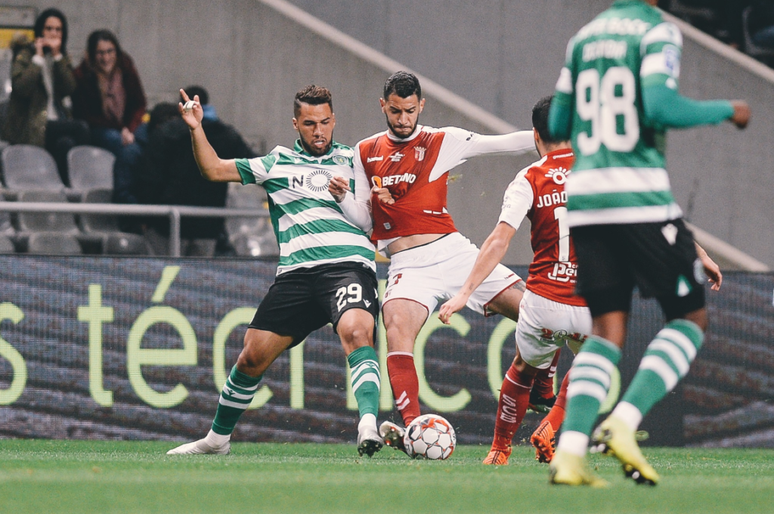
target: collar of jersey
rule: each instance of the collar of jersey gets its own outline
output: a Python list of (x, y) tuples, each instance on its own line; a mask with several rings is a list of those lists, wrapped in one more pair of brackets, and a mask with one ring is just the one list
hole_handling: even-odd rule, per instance
[(296, 139), (294, 146), (294, 151), (300, 155), (306, 158), (316, 160), (322, 159), (332, 154), (333, 152), (339, 145), (337, 142), (333, 141), (330, 150), (326, 154), (319, 156), (314, 156), (305, 151), (303, 147), (300, 142), (300, 139)]
[(422, 132), (423, 126), (418, 124), (416, 128), (412, 135), (406, 138), (399, 138), (393, 134), (388, 128), (387, 132), (387, 136), (390, 140), (395, 142), (402, 143), (408, 142), (416, 138)]

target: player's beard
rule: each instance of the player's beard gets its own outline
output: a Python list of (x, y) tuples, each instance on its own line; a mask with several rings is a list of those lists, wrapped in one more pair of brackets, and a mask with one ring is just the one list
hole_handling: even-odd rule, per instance
[[(409, 133), (405, 135), (396, 131), (396, 127), (390, 123), (389, 119), (386, 115), (386, 122), (391, 133), (396, 137), (400, 139), (406, 139), (412, 136), (415, 132), (418, 124), (418, 120), (412, 125)], [(402, 132), (405, 132), (405, 129), (401, 128)]]
[(321, 149), (319, 149), (307, 143), (299, 131), (299, 137), (301, 144), (302, 148), (309, 154), (315, 157), (319, 157), (327, 154), (330, 150), (332, 146), (333, 138), (331, 133), (331, 138), (326, 146)]

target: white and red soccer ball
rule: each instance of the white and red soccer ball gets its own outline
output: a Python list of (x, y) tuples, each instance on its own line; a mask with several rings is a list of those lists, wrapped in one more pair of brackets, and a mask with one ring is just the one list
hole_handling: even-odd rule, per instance
[(413, 458), (419, 458), (431, 460), (444, 460), (450, 457), (456, 445), (456, 434), (451, 424), (443, 417), (433, 414), (427, 414), (418, 417), (409, 424), (404, 435), (404, 442), (407, 454)]

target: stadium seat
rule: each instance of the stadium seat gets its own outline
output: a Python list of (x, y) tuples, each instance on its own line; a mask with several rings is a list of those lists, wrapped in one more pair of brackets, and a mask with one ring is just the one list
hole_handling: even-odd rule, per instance
[(82, 193), (90, 189), (107, 189), (113, 191), (113, 167), (115, 160), (113, 153), (98, 147), (85, 145), (75, 147), (70, 150), (67, 157), (68, 169), (68, 175), (71, 189)]
[[(79, 230), (76, 224), (74, 214), (57, 212), (32, 213), (24, 213), (20, 212), (17, 217), (19, 230), (24, 234), (39, 232), (54, 232), (71, 235), (77, 235)], [(67, 199), (64, 191), (26, 190), (18, 192), (18, 201), (23, 202), (50, 202), (67, 203)]]
[(5, 211), (0, 211), (0, 235), (7, 236), (13, 236), (15, 232), (11, 219), (10, 213)]
[[(254, 217), (235, 217), (227, 218), (225, 222), (226, 232), (238, 256), (279, 256), (279, 250), (270, 220), (265, 216), (256, 216)], [(234, 183), (229, 185), (226, 203), (226, 207), (231, 208), (264, 210), (265, 193), (262, 188), (247, 187)]]
[(15, 247), (12, 241), (7, 237), (3, 235), (0, 235), (0, 254), (7, 254), (15, 252)]
[(38, 232), (32, 234), (29, 238), (27, 248), (27, 253), (33, 254), (52, 255), (79, 255), (83, 253), (81, 247), (75, 236), (56, 232)]
[[(144, 237), (136, 234), (121, 232), (116, 216), (108, 214), (85, 214), (80, 216), (81, 228), (84, 234), (98, 237), (102, 243), (102, 250), (103, 254), (124, 255), (149, 255), (150, 251), (147, 242)], [(112, 189), (89, 189), (84, 192), (83, 203), (111, 203)]]
[(56, 164), (52, 156), (44, 149), (36, 146), (19, 144), (9, 146), (2, 150), (1, 158), (5, 185), (9, 190), (35, 190), (64, 191), (65, 187), (59, 175)]

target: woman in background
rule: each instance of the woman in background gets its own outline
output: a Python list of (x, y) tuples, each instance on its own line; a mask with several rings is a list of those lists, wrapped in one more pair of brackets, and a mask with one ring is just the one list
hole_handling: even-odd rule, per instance
[(9, 101), (7, 119), (2, 131), (2, 138), (13, 144), (28, 144), (44, 147), (54, 157), (63, 180), (67, 185), (67, 153), (73, 146), (88, 144), (88, 128), (83, 122), (72, 120), (70, 96), (77, 86), (71, 62), (66, 50), (68, 32), (66, 18), (60, 10), (52, 8), (43, 11), (36, 20), (34, 27), (35, 40), (31, 43), (24, 37), (13, 40), (12, 89)]
[(87, 56), (75, 71), (77, 86), (73, 96), (73, 106), (74, 116), (89, 123), (92, 144), (107, 149), (118, 157), (125, 146), (134, 142), (136, 130), (142, 122), (146, 109), (146, 99), (139, 75), (130, 56), (123, 51), (115, 35), (109, 30), (102, 29), (93, 32), (89, 35), (87, 43)]

